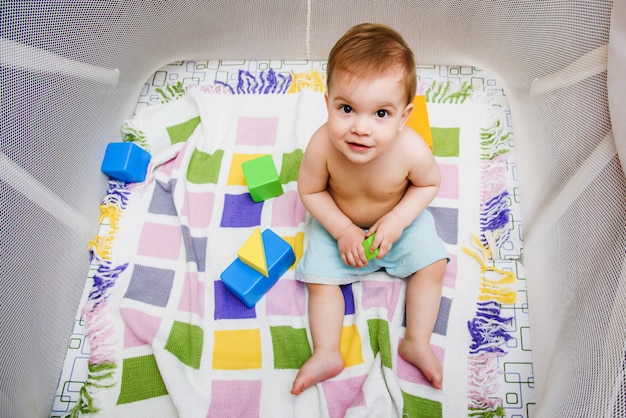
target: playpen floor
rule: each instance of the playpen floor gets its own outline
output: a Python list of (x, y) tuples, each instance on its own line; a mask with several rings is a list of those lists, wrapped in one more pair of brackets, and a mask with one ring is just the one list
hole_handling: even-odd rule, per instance
[[(516, 296), (513, 303), (501, 303), (501, 316), (511, 318), (508, 330), (510, 338), (499, 348), (507, 354), (498, 359), (499, 377), (490, 398), (500, 400), (506, 416), (518, 418), (532, 417), (534, 409), (534, 389), (525, 276), (520, 259), (523, 251), (513, 139), (510, 112), (503, 87), (497, 79), (483, 70), (474, 67), (444, 66), (419, 66), (418, 71), (420, 86), (428, 86), (432, 80), (451, 87), (470, 86), (473, 90), (490, 96), (502, 115), (501, 133), (508, 141), (505, 167), (508, 185), (509, 231), (508, 239), (500, 244), (497, 260), (490, 260), (491, 265), (514, 275)], [(243, 72), (253, 74), (271, 69), (278, 73), (297, 73), (318, 70), (323, 74), (326, 63), (314, 61), (288, 61), (284, 60), (258, 61), (234, 61), (206, 60), (176, 62), (159, 69), (146, 81), (137, 101), (136, 112), (152, 105), (161, 103), (175, 96), (177, 90), (190, 85), (233, 85)], [(67, 353), (51, 412), (52, 417), (64, 416), (71, 410), (79, 398), (79, 394), (88, 374), (88, 361), (90, 354), (90, 347), (79, 308), (68, 345)], [(84, 305), (90, 291), (94, 269), (88, 274), (80, 307)], [(103, 224), (101, 228), (106, 229), (109, 225)], [(431, 91), (427, 94), (439, 94)]]

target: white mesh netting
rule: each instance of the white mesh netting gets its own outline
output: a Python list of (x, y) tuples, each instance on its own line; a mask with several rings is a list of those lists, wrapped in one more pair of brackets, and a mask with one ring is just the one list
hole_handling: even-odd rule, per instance
[[(624, 6), (607, 1), (399, 1), (377, 2), (339, 1), (178, 1), (106, 2), (92, 1), (77, 2), (4, 1), (0, 7), (0, 84), (2, 88), (0, 116), (0, 202), (0, 331), (0, 416), (47, 416), (88, 263), (85, 244), (97, 228), (97, 207), (105, 183), (98, 169), (105, 144), (118, 137), (119, 123), (132, 113), (132, 106), (146, 76), (170, 61), (192, 58), (252, 59), (257, 58), (324, 59), (330, 47), (347, 28), (361, 21), (376, 21), (392, 25), (406, 37), (421, 63), (477, 65), (496, 73), (506, 83), (514, 121), (524, 222), (525, 256), (532, 324), (538, 417), (626, 416), (626, 267), (626, 183), (618, 152), (625, 152), (624, 121), (614, 115), (624, 115), (624, 99), (614, 93), (612, 103), (607, 98), (607, 79), (614, 81), (614, 92), (624, 92)], [(606, 74), (607, 53), (613, 53), (615, 69)], [(614, 31), (609, 38), (612, 11)]]

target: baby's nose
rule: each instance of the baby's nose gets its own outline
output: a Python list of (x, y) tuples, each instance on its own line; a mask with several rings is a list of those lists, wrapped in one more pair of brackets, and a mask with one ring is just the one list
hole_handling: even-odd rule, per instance
[(368, 121), (366, 117), (359, 116), (361, 117), (355, 117), (354, 120), (352, 127), (352, 133), (359, 135), (369, 135), (370, 133), (370, 128), (369, 119)]

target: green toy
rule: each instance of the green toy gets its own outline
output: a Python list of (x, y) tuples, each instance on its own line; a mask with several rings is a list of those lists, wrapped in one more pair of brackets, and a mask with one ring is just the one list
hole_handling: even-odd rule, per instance
[(251, 196), (254, 202), (258, 202), (279, 196), (283, 194), (283, 190), (276, 167), (275, 166), (271, 155), (265, 155), (242, 163), (242, 170)]
[(362, 244), (364, 249), (367, 261), (371, 260), (377, 256), (380, 248), (376, 248), (375, 251), (371, 252), (370, 250), (373, 242), (374, 241), (375, 233), (370, 236), (364, 240)]

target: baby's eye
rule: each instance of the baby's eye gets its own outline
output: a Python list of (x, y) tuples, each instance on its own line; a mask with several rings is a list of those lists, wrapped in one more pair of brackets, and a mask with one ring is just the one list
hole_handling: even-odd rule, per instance
[(341, 105), (339, 109), (345, 113), (352, 113), (353, 110), (351, 106), (347, 105)]
[(381, 110), (376, 111), (376, 116), (382, 118), (388, 116), (389, 112), (381, 109)]

